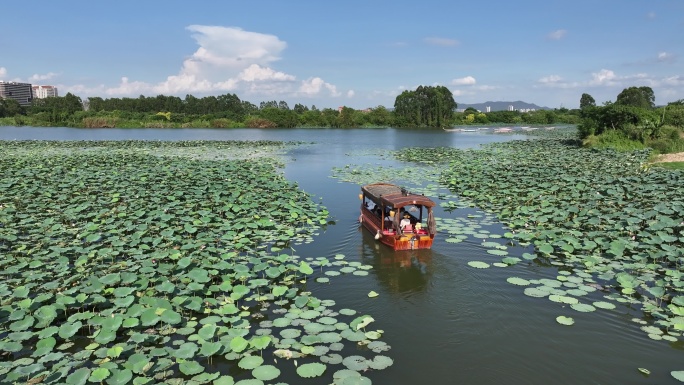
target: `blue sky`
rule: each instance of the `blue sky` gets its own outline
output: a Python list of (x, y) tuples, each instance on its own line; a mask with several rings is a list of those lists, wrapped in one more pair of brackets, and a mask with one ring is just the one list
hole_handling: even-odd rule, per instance
[(403, 1), (355, 0), (336, 2), (299, 0), (221, 1), (130, 1), (57, 1), (39, 0), (31, 2), (12, 1), (1, 4), (3, 32), (0, 36), (0, 80), (57, 86), (61, 95), (71, 92), (81, 97), (127, 97), (192, 94), (197, 97), (230, 93), (255, 104), (271, 100), (334, 108), (344, 105), (357, 109), (382, 105), (392, 107), (397, 94), (421, 85), (441, 85), (450, 88), (457, 103), (521, 100), (550, 108), (578, 108), (582, 92), (592, 95), (598, 104), (614, 100), (625, 87), (651, 86), (659, 105), (684, 98), (684, 0), (550, 0), (466, 2), (441, 0)]

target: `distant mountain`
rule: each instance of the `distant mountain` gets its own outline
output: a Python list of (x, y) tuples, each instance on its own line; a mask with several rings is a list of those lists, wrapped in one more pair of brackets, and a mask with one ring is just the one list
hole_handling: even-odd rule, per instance
[(542, 110), (549, 110), (552, 108), (538, 106), (538, 105), (521, 101), (488, 101), (483, 103), (468, 104), (462, 103), (458, 103), (457, 110), (461, 111), (471, 107), (482, 112), (487, 112), (486, 108), (489, 106), (491, 111), (502, 111), (509, 110), (509, 106), (513, 106), (513, 110), (523, 110), (527, 109)]

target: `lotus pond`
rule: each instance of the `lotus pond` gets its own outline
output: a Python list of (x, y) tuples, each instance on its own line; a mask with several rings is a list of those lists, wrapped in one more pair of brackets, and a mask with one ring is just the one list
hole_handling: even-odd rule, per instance
[[(2, 380), (7, 383), (269, 383), (312, 384), (515, 383), (677, 383), (683, 369), (678, 269), (681, 260), (681, 189), (677, 172), (642, 168), (645, 155), (578, 150), (562, 130), (538, 131), (545, 139), (518, 141), (526, 136), (403, 130), (272, 130), (146, 130), (0, 129), (0, 139), (90, 139), (76, 142), (2, 142), (0, 196), (2, 271)], [(392, 253), (358, 228), (358, 184), (380, 180), (399, 182), (440, 202), (438, 237), (431, 251)], [(123, 139), (165, 139), (170, 143)], [(228, 139), (259, 140), (248, 143)]]

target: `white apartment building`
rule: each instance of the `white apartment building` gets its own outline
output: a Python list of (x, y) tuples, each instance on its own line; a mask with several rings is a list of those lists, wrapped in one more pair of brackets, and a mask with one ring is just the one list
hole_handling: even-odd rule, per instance
[(58, 97), (58, 91), (56, 87), (48, 85), (33, 85), (32, 90), (33, 98), (43, 99), (49, 97)]

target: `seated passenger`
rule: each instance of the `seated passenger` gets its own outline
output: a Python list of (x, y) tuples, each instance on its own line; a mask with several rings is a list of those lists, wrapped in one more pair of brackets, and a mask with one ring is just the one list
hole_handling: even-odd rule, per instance
[(400, 222), (400, 227), (402, 231), (412, 231), (411, 221), (409, 220), (410, 216), (408, 213), (404, 213), (404, 217)]

